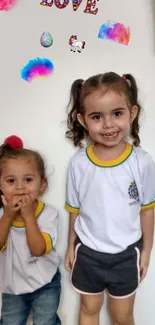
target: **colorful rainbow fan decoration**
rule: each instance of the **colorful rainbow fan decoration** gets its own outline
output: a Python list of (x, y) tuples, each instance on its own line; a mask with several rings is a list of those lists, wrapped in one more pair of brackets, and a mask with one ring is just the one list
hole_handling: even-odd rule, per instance
[(36, 78), (45, 77), (46, 77), (52, 74), (54, 70), (54, 66), (52, 62), (49, 59), (45, 58), (36, 58), (32, 60), (31, 60), (25, 65), (23, 69), (21, 69), (21, 78), (29, 82)]
[(125, 45), (128, 45), (130, 38), (130, 29), (129, 27), (125, 27), (124, 25), (120, 23), (116, 23), (108, 21), (107, 23), (103, 24), (100, 28), (98, 35), (98, 38), (109, 40), (111, 40), (118, 43)]

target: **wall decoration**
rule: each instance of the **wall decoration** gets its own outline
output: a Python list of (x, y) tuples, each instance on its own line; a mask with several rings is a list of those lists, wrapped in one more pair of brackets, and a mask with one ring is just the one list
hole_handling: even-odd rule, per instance
[[(88, 0), (87, 3), (86, 7), (84, 11), (85, 13), (90, 14), (96, 15), (98, 11), (98, 8), (95, 9), (96, 5), (96, 1), (92, 1)], [(91, 8), (92, 6), (92, 10)]]
[(44, 0), (40, 2), (40, 5), (45, 6), (52, 7), (53, 3), (53, 0), (49, 2), (47, 1), (49, 0), (45, 0), (44, 2)]
[(81, 53), (84, 48), (85, 48), (86, 42), (84, 41), (78, 41), (77, 35), (72, 35), (69, 39), (70, 51), (75, 52)]
[(36, 58), (34, 59), (29, 61), (21, 71), (21, 78), (29, 82), (30, 81), (31, 81), (35, 78), (41, 77), (45, 77), (50, 75), (52, 74), (54, 70), (54, 66), (52, 62), (49, 59), (45, 58)]
[(98, 0), (62, 0), (42, 0), (40, 3), (40, 5), (45, 6), (52, 7), (54, 3), (56, 7), (60, 9), (63, 9), (67, 7), (70, 2), (72, 2), (73, 10), (76, 11), (78, 9), (82, 2), (86, 1), (86, 6), (84, 12), (84, 13), (96, 15), (98, 12), (98, 8), (96, 8), (96, 1), (100, 1)]
[(73, 10), (76, 11), (79, 7), (82, 1), (83, 0), (73, 0), (72, 2), (73, 6)]
[[(62, 9), (66, 7), (68, 5), (69, 1), (70, 0), (64, 0), (62, 5), (59, 0), (55, 0), (55, 5), (57, 8)], [(62, 1), (61, 0), (61, 2), (62, 2)]]
[(0, 0), (0, 11), (8, 11), (14, 7), (16, 5), (17, 1), (18, 0)]
[(41, 36), (40, 41), (41, 45), (46, 48), (50, 47), (53, 43), (53, 39), (50, 33), (48, 32), (44, 32)]
[(130, 29), (129, 27), (125, 27), (123, 24), (111, 22), (109, 20), (108, 22), (102, 25), (99, 31), (98, 38), (110, 40), (117, 42), (124, 45), (128, 45), (130, 38)]

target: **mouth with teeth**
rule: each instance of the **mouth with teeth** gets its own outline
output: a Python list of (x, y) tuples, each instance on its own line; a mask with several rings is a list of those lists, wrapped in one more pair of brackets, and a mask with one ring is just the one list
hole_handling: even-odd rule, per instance
[(111, 132), (103, 134), (103, 137), (106, 139), (113, 139), (117, 137), (118, 133), (119, 132)]

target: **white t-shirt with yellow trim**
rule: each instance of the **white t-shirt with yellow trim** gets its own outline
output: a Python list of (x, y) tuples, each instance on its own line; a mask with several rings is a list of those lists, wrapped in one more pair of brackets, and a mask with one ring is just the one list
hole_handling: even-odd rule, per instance
[(75, 223), (75, 231), (82, 242), (87, 246), (99, 252), (114, 253), (118, 253), (124, 250), (130, 245), (138, 240), (142, 235), (141, 231), (140, 214), (141, 209), (147, 209), (155, 207), (155, 164), (150, 155), (140, 147), (137, 148), (127, 143), (126, 148), (122, 155), (112, 161), (103, 161), (96, 157), (92, 145), (82, 149), (75, 153), (70, 162), (68, 170), (67, 183), (67, 188), (66, 209), (72, 213), (78, 214)]
[[(35, 214), (39, 228), (43, 235), (45, 239), (46, 243), (46, 253), (44, 256), (38, 257), (31, 256), (31, 255), (26, 239), (26, 234), (24, 224), (24, 222), (17, 221), (13, 221), (11, 226), (6, 245), (3, 248), (0, 253), (0, 290), (4, 293), (17, 294), (21, 294), (33, 292), (51, 281), (55, 274), (57, 270), (59, 263), (59, 259), (55, 250), (55, 245), (57, 237), (58, 213), (56, 209), (52, 206), (39, 201)], [(0, 209), (0, 219), (3, 214), (3, 209)]]

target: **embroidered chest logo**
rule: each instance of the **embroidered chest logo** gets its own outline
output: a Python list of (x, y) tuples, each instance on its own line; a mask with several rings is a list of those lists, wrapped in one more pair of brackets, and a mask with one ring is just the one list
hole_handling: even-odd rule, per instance
[(38, 258), (34, 256), (31, 255), (28, 262), (30, 264), (35, 264), (38, 260)]
[(137, 202), (139, 200), (139, 196), (137, 186), (134, 180), (133, 182), (131, 182), (129, 187), (128, 192), (130, 199), (134, 200), (134, 202), (132, 202), (132, 204)]

